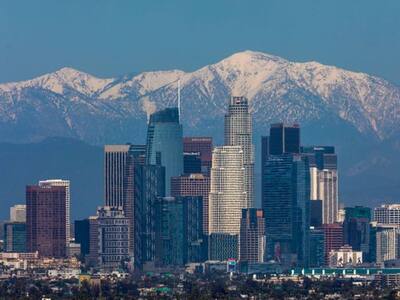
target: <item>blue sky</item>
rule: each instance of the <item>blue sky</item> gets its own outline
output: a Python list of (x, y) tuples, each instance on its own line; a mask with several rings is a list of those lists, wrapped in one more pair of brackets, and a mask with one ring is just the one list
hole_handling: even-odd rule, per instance
[(151, 70), (175, 68), (189, 71), (219, 60), (235, 52), (248, 49), (262, 51), (298, 61), (316, 60), (322, 63), (378, 75), (400, 85), (400, 0), (373, 1), (365, 0), (267, 0), (259, 1), (217, 0), (203, 1), (185, 0), (145, 0), (48, 0), (23, 1), (19, 0), (0, 0), (0, 82), (23, 80), (67, 66), (73, 67), (102, 77), (106, 77)]

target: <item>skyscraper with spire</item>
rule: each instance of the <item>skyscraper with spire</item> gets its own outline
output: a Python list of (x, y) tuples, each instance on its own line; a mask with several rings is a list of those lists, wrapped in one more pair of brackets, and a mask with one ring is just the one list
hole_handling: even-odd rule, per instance
[(225, 116), (225, 130), (224, 135), (225, 141), (225, 145), (230, 146), (241, 146), (243, 150), (243, 163), (245, 171), (244, 180), (245, 191), (247, 195), (246, 203), (243, 208), (247, 208), (254, 207), (254, 147), (252, 141), (252, 118), (249, 111), (248, 100), (244, 97), (231, 97), (229, 101), (228, 110), (227, 114)]

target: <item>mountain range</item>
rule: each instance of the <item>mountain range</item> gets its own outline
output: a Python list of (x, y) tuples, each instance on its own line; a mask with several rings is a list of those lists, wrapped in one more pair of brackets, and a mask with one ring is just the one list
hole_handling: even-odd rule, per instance
[(243, 51), (192, 72), (177, 70), (156, 71), (110, 78), (99, 78), (71, 68), (66, 68), (26, 81), (0, 84), (0, 143), (36, 143), (48, 137), (63, 137), (77, 139), (93, 145), (130, 142), (143, 143), (145, 139), (147, 118), (152, 113), (162, 108), (177, 105), (177, 85), (180, 80), (181, 92), (181, 109), (185, 135), (212, 135), (217, 143), (222, 143), (223, 131), (223, 118), (230, 95), (245, 96), (249, 99), (254, 121), (254, 133), (256, 148), (259, 144), (260, 136), (267, 134), (270, 123), (278, 122), (299, 123), (302, 128), (302, 144), (324, 144), (335, 145), (339, 154), (341, 181), (341, 197), (346, 203), (373, 204), (384, 201), (394, 201), (400, 197), (400, 177), (394, 168), (400, 165), (398, 156), (400, 129), (400, 88), (381, 78), (363, 73), (349, 71), (315, 62), (292, 62), (276, 56), (254, 51)]

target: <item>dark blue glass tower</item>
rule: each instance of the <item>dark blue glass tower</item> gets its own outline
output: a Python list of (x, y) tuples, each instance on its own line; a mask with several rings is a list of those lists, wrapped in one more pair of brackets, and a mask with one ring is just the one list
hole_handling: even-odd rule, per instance
[(276, 260), (281, 263), (284, 267), (289, 267), (294, 265), (307, 266), (309, 262), (309, 237), (310, 215), (309, 207), (310, 191), (310, 177), (309, 166), (307, 157), (296, 154), (283, 154), (281, 155), (270, 155), (266, 161), (263, 176), (263, 192), (262, 205), (264, 210), (265, 216), (267, 247), (267, 258)]
[(167, 108), (151, 115), (148, 126), (147, 138), (146, 161), (146, 165), (156, 165), (158, 157), (161, 159), (161, 165), (165, 167), (165, 179), (166, 195), (170, 196), (170, 179), (174, 176), (179, 176), (183, 174), (183, 135), (182, 126), (179, 121), (179, 115), (178, 108)]

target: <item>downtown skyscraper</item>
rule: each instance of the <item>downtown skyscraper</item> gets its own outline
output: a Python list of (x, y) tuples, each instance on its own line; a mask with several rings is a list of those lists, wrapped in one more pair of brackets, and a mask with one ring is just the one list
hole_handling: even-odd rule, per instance
[(231, 97), (228, 106), (228, 111), (225, 117), (224, 137), (226, 146), (241, 146), (243, 150), (244, 181), (245, 191), (247, 194), (247, 198), (243, 208), (247, 208), (254, 207), (254, 149), (252, 137), (252, 118), (249, 109), (248, 100), (244, 97)]
[(183, 175), (183, 131), (182, 126), (180, 123), (178, 108), (166, 108), (166, 109), (153, 113), (150, 117), (147, 134), (146, 165), (154, 165), (159, 164), (165, 167), (165, 187), (166, 195), (170, 197), (171, 177)]

